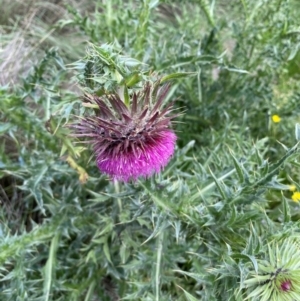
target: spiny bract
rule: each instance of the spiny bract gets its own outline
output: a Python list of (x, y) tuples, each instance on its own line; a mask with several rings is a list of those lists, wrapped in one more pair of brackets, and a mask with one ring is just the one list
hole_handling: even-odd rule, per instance
[(170, 128), (172, 119), (178, 115), (169, 115), (172, 111), (172, 102), (162, 109), (162, 104), (171, 86), (165, 85), (159, 88), (159, 82), (153, 84), (147, 83), (141, 92), (133, 94), (131, 98), (131, 105), (127, 107), (117, 94), (105, 96), (108, 101), (95, 95), (86, 95), (85, 99), (90, 102), (95, 102), (100, 109), (98, 115), (83, 118), (77, 124), (71, 125), (75, 132), (74, 137), (84, 137), (89, 138), (87, 142), (93, 144), (97, 165), (102, 172), (108, 175), (113, 179), (124, 181), (135, 180), (139, 177), (148, 177), (155, 173), (159, 173), (162, 168), (166, 166), (174, 152), (176, 137), (174, 131)]

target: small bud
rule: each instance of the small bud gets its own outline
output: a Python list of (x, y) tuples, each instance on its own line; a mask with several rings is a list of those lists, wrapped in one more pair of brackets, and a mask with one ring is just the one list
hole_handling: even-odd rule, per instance
[(292, 284), (290, 280), (286, 280), (284, 281), (280, 284), (280, 286), (281, 290), (286, 292), (290, 290), (292, 285)]

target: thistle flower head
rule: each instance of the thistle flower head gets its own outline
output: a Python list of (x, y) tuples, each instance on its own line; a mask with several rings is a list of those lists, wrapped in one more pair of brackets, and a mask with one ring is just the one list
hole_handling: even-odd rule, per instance
[(282, 281), (280, 284), (280, 286), (281, 290), (286, 292), (290, 290), (291, 290), (292, 286), (292, 284), (291, 280), (287, 279), (289, 280)]
[(166, 166), (174, 152), (176, 137), (174, 131), (170, 128), (171, 121), (176, 115), (169, 115), (172, 111), (172, 103), (168, 104), (164, 109), (162, 106), (163, 102), (169, 90), (169, 85), (164, 85), (159, 90), (159, 83), (152, 85), (149, 82), (140, 93), (134, 93), (131, 98), (131, 105), (127, 107), (117, 94), (113, 94), (106, 97), (106, 99), (93, 95), (86, 95), (86, 99), (97, 104), (99, 108), (99, 115), (82, 118), (78, 123), (71, 126), (76, 132), (73, 136), (88, 138), (87, 142), (92, 144), (96, 158), (96, 162), (100, 171), (108, 175), (113, 179), (124, 181), (135, 180), (139, 177), (148, 177), (155, 173), (159, 173), (162, 168)]
[(290, 238), (268, 245), (268, 252), (265, 253), (266, 257), (258, 261), (258, 271), (252, 274), (250, 278), (243, 282), (248, 289), (248, 296), (244, 300), (261, 301), (294, 301), (299, 300), (300, 292), (300, 246), (299, 241), (294, 238)]

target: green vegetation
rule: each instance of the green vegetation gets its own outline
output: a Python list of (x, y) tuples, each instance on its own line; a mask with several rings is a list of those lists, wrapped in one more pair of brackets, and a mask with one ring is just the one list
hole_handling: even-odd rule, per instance
[[(91, 1), (84, 0), (18, 1), (0, 0), (0, 201), (0, 300), (11, 301), (94, 301), (139, 300), (143, 301), (250, 300), (295, 301), (300, 294), (299, 273), (300, 163), (298, 142), (300, 138), (300, 27), (298, 13), (300, 7), (297, 0), (223, 0), (173, 1), (169, 0)], [(137, 91), (148, 81), (159, 79), (172, 84), (168, 97), (180, 114), (173, 124), (178, 137), (175, 155), (161, 174), (129, 183), (111, 182), (96, 166), (91, 147), (72, 137), (68, 126), (82, 116), (94, 115), (93, 105), (83, 101), (84, 92), (102, 96), (118, 90), (128, 103), (132, 91)]]

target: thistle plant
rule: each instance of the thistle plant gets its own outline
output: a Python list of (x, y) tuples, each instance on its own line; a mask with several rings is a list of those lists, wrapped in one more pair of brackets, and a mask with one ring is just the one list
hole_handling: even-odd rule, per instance
[(141, 92), (133, 93), (131, 106), (128, 108), (117, 93), (105, 97), (109, 104), (106, 104), (104, 97), (101, 98), (95, 95), (86, 95), (86, 100), (93, 103), (96, 103), (99, 109), (99, 114), (82, 118), (78, 123), (71, 126), (75, 131), (74, 136), (81, 138), (83, 137), (89, 139), (85, 142), (92, 143), (98, 168), (113, 179), (127, 182), (132, 179), (135, 180), (139, 177), (148, 177), (155, 173), (159, 173), (162, 168), (166, 166), (174, 152), (176, 137), (175, 133), (171, 128), (171, 121), (176, 115), (169, 115), (172, 111), (172, 103), (168, 104), (163, 110), (162, 105), (171, 85), (165, 85), (159, 88), (160, 81), (153, 84), (147, 83)]
[(266, 256), (258, 261), (258, 271), (252, 273), (250, 278), (243, 283), (248, 287), (249, 294), (245, 300), (259, 301), (294, 301), (299, 300), (300, 290), (300, 260), (299, 262), (300, 250), (299, 239), (292, 238), (288, 238), (269, 244)]
[[(159, 300), (178, 301), (248, 301), (269, 300), (290, 301), (299, 300), (299, 236), (300, 216), (299, 151), (300, 131), (300, 123), (299, 50), (299, 0), (163, 1), (152, 0), (138, 1), (79, 1), (69, 0), (34, 3), (4, 0), (0, 41), (0, 64), (4, 86), (0, 87), (0, 258), (1, 264), (0, 301), (66, 301)], [(89, 154), (82, 142), (94, 152), (96, 164), (105, 176), (101, 177), (97, 167), (89, 161)], [(118, 181), (137, 181), (132, 185), (118, 185)], [(176, 109), (184, 106), (185, 114), (178, 116)], [(61, 20), (54, 25), (53, 13)], [(64, 124), (71, 124), (72, 136)], [(164, 169), (163, 175), (150, 177)], [(114, 182), (106, 181), (108, 175)]]

